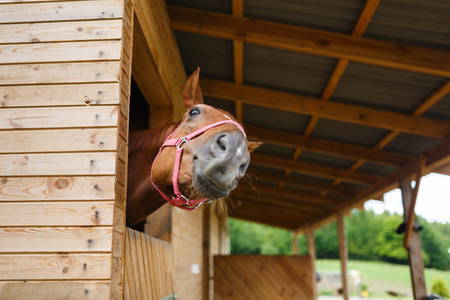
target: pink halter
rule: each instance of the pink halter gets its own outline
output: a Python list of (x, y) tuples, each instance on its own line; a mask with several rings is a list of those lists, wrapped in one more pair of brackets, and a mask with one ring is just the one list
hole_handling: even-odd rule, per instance
[[(159, 150), (159, 151), (153, 162), (151, 170), (151, 181), (154, 188), (160, 193), (163, 198), (169, 202), (172, 206), (191, 211), (200, 206), (204, 202), (209, 200), (205, 198), (192, 200), (191, 200), (186, 197), (180, 192), (178, 184), (178, 179), (182, 156), (183, 151), (189, 141), (210, 129), (225, 124), (230, 123), (236, 125), (242, 132), (246, 136), (245, 132), (241, 125), (230, 119), (228, 120), (220, 121), (201, 128), (181, 138), (172, 139), (171, 137), (175, 131), (170, 134), (165, 141)], [(176, 198), (171, 199), (158, 188), (152, 179), (153, 168), (156, 160), (165, 147), (177, 147), (174, 168), (172, 181), (173, 181), (174, 194)]]

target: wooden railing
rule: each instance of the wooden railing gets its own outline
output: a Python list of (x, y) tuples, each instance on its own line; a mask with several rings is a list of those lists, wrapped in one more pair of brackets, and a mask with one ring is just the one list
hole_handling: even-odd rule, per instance
[(173, 266), (172, 245), (164, 241), (149, 236), (140, 232), (127, 228), (126, 237), (125, 264), (124, 300), (155, 299), (176, 299), (173, 284)]

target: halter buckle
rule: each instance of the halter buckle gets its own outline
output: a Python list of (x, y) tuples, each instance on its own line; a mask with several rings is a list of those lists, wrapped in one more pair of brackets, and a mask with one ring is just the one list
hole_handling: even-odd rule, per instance
[(184, 136), (183, 138), (182, 136), (180, 143), (175, 147), (178, 149), (184, 150), (183, 149), (186, 147), (187, 143), (191, 140), (186, 137), (188, 136)]

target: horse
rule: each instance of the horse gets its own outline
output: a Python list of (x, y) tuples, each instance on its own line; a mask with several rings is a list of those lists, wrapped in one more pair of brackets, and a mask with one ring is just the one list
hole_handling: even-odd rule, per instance
[(133, 226), (144, 219), (167, 202), (176, 207), (187, 210), (193, 210), (204, 202), (222, 199), (228, 196), (244, 175), (250, 162), (250, 153), (263, 143), (248, 141), (243, 128), (232, 115), (225, 111), (204, 104), (203, 97), (199, 84), (199, 67), (187, 80), (182, 96), (183, 101), (186, 111), (181, 121), (155, 129), (146, 130), (130, 134), (129, 141), (126, 223), (129, 228)]

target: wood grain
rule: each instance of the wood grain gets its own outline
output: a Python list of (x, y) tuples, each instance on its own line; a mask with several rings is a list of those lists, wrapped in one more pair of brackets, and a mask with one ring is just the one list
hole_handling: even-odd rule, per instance
[(122, 18), (123, 8), (123, 0), (99, 0), (97, 1), (75, 1), (39, 3), (23, 3), (5, 4), (0, 6), (0, 23), (23, 23), (27, 22), (75, 20), (109, 19)]
[(109, 279), (111, 270), (110, 267), (111, 254), (88, 254), (66, 253), (58, 253), (58, 254), (4, 255), (0, 255), (0, 264), (2, 267), (0, 270), (0, 280), (36, 280), (45, 279), (49, 280), (56, 279), (60, 280), (63, 279), (67, 280), (78, 279), (84, 280), (89, 279)]
[(0, 45), (0, 63), (10, 64), (17, 63), (33, 63), (56, 62), (75, 62), (79, 61), (106, 60), (117, 60), (120, 58), (121, 46), (121, 41), (88, 41), (86, 42), (70, 42), (48, 43), (16, 44)]
[(69, 300), (92, 299), (99, 300), (105, 300), (110, 299), (109, 296), (110, 285), (109, 281), (76, 281), (72, 280), (70, 281), (0, 281), (0, 299), (5, 300), (30, 299), (37, 300), (58, 300), (62, 299)]
[(106, 152), (108, 153), (77, 153), (55, 154), (7, 154), (0, 156), (0, 176), (43, 176), (55, 175), (59, 176), (82, 175), (115, 175), (115, 163), (116, 153)]
[(119, 103), (119, 83), (101, 83), (99, 84), (74, 84), (52, 85), (32, 85), (10, 86), (0, 86), (0, 105), (2, 108), (27, 107), (46, 107), (69, 106), (91, 106), (117, 104)]
[(96, 226), (113, 225), (113, 212), (114, 204), (112, 201), (108, 202), (42, 202), (30, 203), (26, 202), (14, 203), (0, 203), (0, 226)]
[(3, 24), (0, 28), (0, 44), (5, 43), (30, 43), (45, 42), (68, 41), (106, 40), (117, 39), (121, 38), (122, 20), (97, 20), (95, 21), (85, 21), (63, 22), (56, 23), (52, 22), (46, 23), (33, 23), (11, 24)]
[[(117, 128), (105, 128), (103, 129), (74, 129), (46, 130), (14, 131), (0, 131), (0, 139), (3, 143), (0, 146), (0, 153), (4, 154), (9, 153), (24, 153), (45, 152), (49, 153), (56, 152), (83, 151), (111, 151), (116, 150), (117, 144)], [(50, 141), (59, 141), (57, 142), (48, 142)], [(71, 139), (68, 141), (68, 136)]]
[(89, 177), (71, 177), (32, 177), (0, 178), (0, 201), (46, 201), (69, 200), (83, 200), (87, 201), (98, 200), (114, 200), (114, 188), (115, 176)]
[(21, 253), (44, 252), (111, 252), (112, 231), (112, 227), (37, 227), (15, 228), (0, 228), (0, 253)]
[[(86, 106), (84, 107), (68, 107), (46, 108), (38, 108), (22, 109), (18, 108), (4, 109), (0, 109), (0, 129), (22, 129), (45, 128), (60, 128), (83, 127), (95, 127), (116, 126), (118, 121), (118, 106)], [(70, 136), (66, 136), (66, 140), (70, 140)]]
[(118, 82), (119, 78), (120, 66), (120, 62), (91, 62), (87, 63), (60, 63), (38, 64), (1, 65), (0, 66), (0, 85), (46, 84), (47, 83), (82, 83), (89, 82), (93, 83), (102, 82)]

